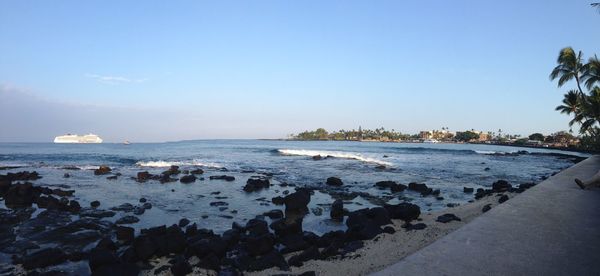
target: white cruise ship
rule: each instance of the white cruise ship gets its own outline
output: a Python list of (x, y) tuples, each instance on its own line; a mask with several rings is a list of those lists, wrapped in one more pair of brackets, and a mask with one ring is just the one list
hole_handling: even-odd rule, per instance
[(54, 143), (101, 143), (104, 141), (97, 135), (93, 134), (81, 135), (72, 134), (68, 134), (66, 135), (58, 136), (54, 138)]

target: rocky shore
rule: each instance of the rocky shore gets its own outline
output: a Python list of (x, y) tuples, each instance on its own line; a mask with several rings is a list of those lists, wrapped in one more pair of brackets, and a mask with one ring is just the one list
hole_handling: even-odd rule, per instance
[[(93, 201), (85, 207), (72, 197), (77, 191), (65, 188), (52, 188), (35, 184), (42, 176), (36, 172), (22, 172), (0, 175), (0, 196), (7, 209), (0, 209), (0, 266), (0, 274), (43, 275), (91, 274), (96, 275), (185, 275), (189, 273), (214, 275), (315, 274), (364, 274), (376, 270), (394, 262), (464, 224), (480, 214), (535, 185), (527, 183), (514, 186), (503, 180), (496, 181), (489, 190), (464, 187), (464, 193), (473, 195), (472, 203), (459, 206), (451, 205), (444, 212), (425, 212), (417, 205), (407, 202), (386, 205), (384, 199), (374, 200), (379, 206), (350, 211), (344, 206), (348, 200), (358, 196), (369, 197), (367, 193), (334, 192), (345, 183), (337, 177), (330, 177), (324, 183), (334, 200), (321, 209), (323, 219), (345, 223), (345, 230), (331, 231), (320, 235), (303, 229), (303, 218), (311, 211), (308, 206), (315, 193), (315, 188), (296, 187), (283, 183), (276, 185), (293, 189), (271, 199), (264, 199), (264, 204), (278, 206), (272, 210), (259, 214), (244, 224), (233, 222), (229, 229), (219, 235), (210, 229), (199, 227), (195, 222), (198, 218), (181, 219), (178, 224), (157, 226), (137, 231), (128, 225), (139, 221), (139, 216), (152, 209), (152, 204), (145, 198), (139, 198), (138, 202), (104, 207), (100, 201)], [(179, 182), (186, 185), (197, 185), (196, 181), (204, 181), (203, 169), (184, 170), (173, 166), (159, 175), (141, 171), (131, 178), (140, 183), (154, 182), (158, 185)], [(376, 189), (388, 190), (392, 195), (408, 191), (443, 200), (439, 190), (435, 190), (422, 183), (410, 183), (406, 185), (392, 181), (381, 181), (373, 184)], [(250, 176), (241, 189), (247, 194), (272, 187), (271, 174), (265, 173)], [(108, 166), (101, 166), (93, 171), (93, 175), (114, 180), (126, 176), (115, 173)], [(209, 180), (230, 182), (235, 180), (234, 176), (221, 174), (208, 176)], [(210, 205), (216, 208), (227, 208), (227, 201), (213, 201)], [(122, 216), (116, 220), (108, 220), (118, 214)]]

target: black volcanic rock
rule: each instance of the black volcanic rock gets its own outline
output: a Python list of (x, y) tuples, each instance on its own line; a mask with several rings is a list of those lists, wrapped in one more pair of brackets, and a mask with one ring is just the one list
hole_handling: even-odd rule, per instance
[(284, 198), (284, 203), (286, 207), (286, 212), (291, 211), (306, 211), (308, 210), (307, 205), (309, 204), (311, 195), (310, 196), (310, 191), (306, 189), (298, 189), (297, 191), (288, 195)]
[(55, 265), (59, 264), (67, 260), (67, 255), (61, 250), (55, 247), (51, 247), (34, 252), (26, 256), (22, 259), (22, 263), (24, 268), (30, 270), (30, 269), (43, 268), (48, 266)]
[(512, 188), (512, 184), (511, 186), (506, 180), (498, 180), (492, 184), (492, 190), (495, 192), (503, 192), (507, 191)]
[(342, 180), (340, 178), (334, 177), (330, 177), (326, 179), (326, 184), (330, 186), (342, 186), (343, 184)]
[(395, 205), (385, 204), (384, 207), (388, 212), (390, 218), (395, 219), (400, 219), (409, 222), (418, 218), (420, 214), (420, 207), (417, 205), (409, 203), (400, 203)]
[(98, 169), (94, 170), (94, 174), (97, 175), (104, 175), (109, 173), (113, 170), (109, 167), (104, 165), (100, 165)]
[(191, 183), (196, 181), (196, 176), (192, 174), (188, 175), (186, 175), (180, 178), (180, 182), (186, 184)]
[(270, 186), (270, 183), (268, 179), (260, 177), (252, 177), (248, 179), (246, 185), (242, 189), (246, 192), (252, 192), (271, 187)]
[(234, 181), (235, 179), (235, 177), (231, 176), (223, 175), (219, 175), (215, 176), (210, 176), (209, 179), (212, 180), (217, 180)]
[(501, 203), (505, 202), (505, 201), (509, 200), (509, 197), (507, 195), (503, 195), (499, 198), (498, 202)]
[(455, 215), (453, 214), (448, 214), (450, 213), (439, 216), (438, 217), (436, 220), (437, 222), (446, 223), (456, 220), (457, 221), (461, 221), (461, 219)]
[(339, 199), (338, 199), (336, 200), (335, 200), (331, 207), (330, 214), (331, 219), (340, 221), (343, 220), (344, 211), (343, 208), (343, 200)]

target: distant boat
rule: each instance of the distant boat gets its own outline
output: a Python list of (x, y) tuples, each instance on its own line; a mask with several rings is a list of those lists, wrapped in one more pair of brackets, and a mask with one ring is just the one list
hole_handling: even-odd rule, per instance
[(123, 142), (123, 145), (130, 145), (131, 143), (130, 142), (126, 140), (126, 141)]
[(92, 134), (83, 135), (71, 134), (68, 134), (64, 135), (55, 137), (54, 142), (55, 143), (102, 143), (103, 141), (98, 135)]
[(435, 139), (427, 139), (422, 142), (424, 143), (439, 143), (439, 141)]

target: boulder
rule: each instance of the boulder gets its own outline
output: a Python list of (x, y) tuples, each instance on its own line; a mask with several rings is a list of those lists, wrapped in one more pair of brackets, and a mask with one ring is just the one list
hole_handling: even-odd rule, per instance
[(437, 222), (446, 223), (456, 220), (457, 221), (461, 221), (461, 219), (455, 215), (453, 214), (448, 213), (440, 216), (436, 219)]
[(139, 218), (138, 218), (134, 216), (125, 216), (120, 218), (114, 223), (117, 224), (131, 224), (136, 223), (140, 221)]
[(224, 175), (218, 175), (216, 176), (210, 176), (209, 179), (212, 180), (222, 180), (229, 181), (234, 181), (236, 177)]
[(270, 228), (274, 230), (275, 234), (279, 237), (284, 237), (288, 235), (295, 234), (300, 234), (303, 232), (302, 227), (302, 221), (303, 221), (302, 217), (288, 217), (275, 221), (271, 223)]
[(90, 205), (92, 208), (96, 208), (100, 206), (100, 202), (96, 200), (94, 202), (93, 200), (90, 204)]
[(283, 205), (285, 203), (285, 199), (283, 197), (279, 196), (272, 198), (272, 200), (271, 200), (273, 204), (278, 205)]
[(201, 169), (200, 168), (196, 169), (190, 171), (191, 174), (196, 174), (194, 175), (198, 174), (202, 174), (205, 172)]
[(180, 178), (180, 182), (186, 184), (191, 183), (196, 181), (196, 176), (192, 174), (188, 174), (190, 175), (186, 175)]
[(284, 215), (282, 211), (278, 209), (276, 209), (263, 213), (263, 215), (268, 217), (272, 219), (278, 219), (283, 218)]
[(390, 218), (395, 219), (400, 219), (409, 222), (418, 218), (420, 214), (420, 207), (417, 205), (409, 203), (400, 203), (395, 205), (385, 204), (384, 207), (388, 212)]
[(466, 193), (472, 193), (474, 192), (474, 188), (468, 187), (463, 187), (463, 192)]
[(178, 174), (182, 173), (181, 172), (179, 169), (179, 166), (173, 165), (169, 168), (169, 169), (163, 172), (162, 173), (163, 176), (170, 176)]
[(508, 195), (503, 195), (499, 198), (498, 202), (501, 203), (505, 202), (505, 201), (509, 200), (509, 199)]
[(113, 170), (109, 167), (104, 165), (100, 165), (98, 169), (94, 170), (94, 174), (97, 175), (104, 175), (109, 173)]
[(342, 180), (340, 178), (334, 177), (330, 177), (326, 179), (326, 184), (330, 186), (342, 186), (343, 184)]
[(248, 179), (246, 185), (242, 189), (246, 192), (252, 192), (260, 190), (265, 188), (269, 188), (270, 187), (270, 183), (268, 179), (260, 177), (253, 177)]
[(491, 204), (487, 204), (482, 208), (482, 212), (484, 213), (490, 210), (491, 210)]
[(136, 181), (139, 182), (145, 182), (153, 177), (152, 176), (148, 171), (144, 171), (142, 172), (138, 172), (137, 175)]
[(302, 189), (299, 189), (295, 192), (288, 195), (284, 198), (284, 203), (286, 207), (286, 212), (291, 211), (306, 211), (308, 210), (307, 205), (309, 204), (311, 195), (309, 190), (301, 188)]
[(125, 242), (129, 242), (134, 240), (134, 228), (123, 226), (117, 226), (116, 229), (116, 235), (117, 239)]
[(408, 189), (411, 190), (423, 193), (424, 192), (428, 191), (429, 188), (428, 188), (426, 184), (420, 183), (412, 182), (408, 184)]
[(340, 221), (343, 220), (344, 211), (343, 208), (343, 200), (339, 199), (336, 199), (331, 206), (330, 215), (331, 219)]
[(31, 183), (27, 182), (22, 184), (14, 184), (10, 186), (10, 187), (4, 195), (5, 205), (10, 208), (19, 208), (31, 206), (36, 196), (40, 196), (36, 189)]
[(503, 192), (507, 191), (512, 188), (512, 184), (511, 186), (506, 180), (498, 180), (492, 184), (492, 190), (495, 192)]
[(25, 256), (22, 260), (23, 267), (28, 270), (39, 268), (43, 268), (49, 266), (56, 265), (65, 262), (67, 259), (67, 255), (61, 250), (55, 247), (49, 248), (40, 250)]
[(107, 266), (112, 265), (119, 264), (119, 260), (113, 251), (107, 249), (101, 248), (95, 248), (91, 250), (88, 261), (89, 266), (91, 271), (93, 272), (99, 268), (103, 266)]

